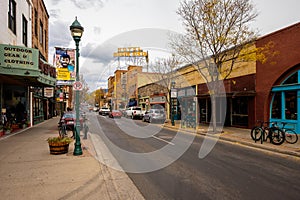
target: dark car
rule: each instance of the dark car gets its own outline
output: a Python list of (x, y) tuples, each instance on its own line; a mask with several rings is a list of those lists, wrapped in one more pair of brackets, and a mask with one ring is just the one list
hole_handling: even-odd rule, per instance
[(164, 109), (151, 109), (148, 111), (146, 111), (143, 117), (142, 121), (151, 123), (155, 122), (164, 123), (166, 119), (166, 117)]
[[(59, 126), (60, 126), (64, 123), (65, 123), (67, 127), (67, 131), (68, 130), (74, 131), (74, 129), (76, 122), (76, 113), (74, 112), (65, 112), (61, 118), (60, 117)], [(84, 127), (83, 126), (83, 119), (84, 118), (80, 117), (80, 128)]]
[(112, 118), (121, 118), (123, 114), (122, 113), (121, 111), (117, 110), (111, 110), (113, 111), (109, 112), (109, 117)]

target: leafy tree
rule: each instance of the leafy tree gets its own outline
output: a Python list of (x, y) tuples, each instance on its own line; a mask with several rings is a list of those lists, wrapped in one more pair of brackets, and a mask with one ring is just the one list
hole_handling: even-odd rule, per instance
[(105, 91), (101, 88), (99, 89), (97, 89), (94, 93), (94, 104), (99, 104), (99, 106), (102, 106), (105, 102), (106, 104), (105, 97)]
[(257, 17), (257, 13), (253, 5), (250, 0), (184, 0), (181, 4), (177, 12), (181, 17), (186, 32), (182, 35), (176, 35), (171, 40), (171, 46), (187, 63), (191, 63), (200, 73), (207, 84), (211, 98), (211, 120), (213, 127), (213, 132), (217, 132), (216, 113), (216, 97), (224, 93), (224, 87), (221, 81), (228, 77), (232, 71), (235, 63), (241, 60), (242, 54), (245, 58), (245, 49), (249, 49), (253, 44), (253, 42), (257, 36), (257, 33), (251, 29), (249, 24)]

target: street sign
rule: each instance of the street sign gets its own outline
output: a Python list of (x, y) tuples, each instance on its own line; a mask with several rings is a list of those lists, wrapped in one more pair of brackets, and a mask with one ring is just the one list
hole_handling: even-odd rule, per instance
[(177, 98), (177, 89), (173, 88), (171, 90), (171, 98)]
[(75, 81), (73, 85), (73, 90), (76, 90), (74, 91), (78, 90), (82, 90), (83, 88), (82, 82), (78, 81)]

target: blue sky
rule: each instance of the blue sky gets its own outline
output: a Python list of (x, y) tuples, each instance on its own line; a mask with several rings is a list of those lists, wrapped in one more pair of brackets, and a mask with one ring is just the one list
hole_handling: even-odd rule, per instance
[[(162, 56), (168, 56), (168, 34), (171, 32), (184, 32), (176, 11), (180, 4), (180, 0), (65, 0), (61, 1), (57, 0), (43, 0), (50, 16), (49, 37), (49, 61), (51, 64), (55, 46), (74, 48), (75, 44), (70, 35), (69, 27), (77, 16), (78, 20), (85, 29), (84, 34), (80, 43), (80, 70), (89, 86), (91, 92), (100, 87), (107, 88), (107, 79), (119, 66), (117, 61), (113, 58), (112, 54), (119, 47), (123, 47), (136, 46), (149, 51), (150, 60)], [(260, 35), (265, 35), (295, 23), (300, 22), (300, 0), (253, 0), (259, 15), (253, 25), (254, 28), (259, 30)]]

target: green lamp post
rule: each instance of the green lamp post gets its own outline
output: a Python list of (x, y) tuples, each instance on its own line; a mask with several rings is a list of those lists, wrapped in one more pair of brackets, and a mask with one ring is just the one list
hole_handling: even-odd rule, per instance
[[(76, 82), (79, 82), (79, 43), (81, 39), (84, 29), (81, 25), (77, 20), (77, 16), (75, 19), (75, 20), (70, 27), (71, 34), (75, 42), (76, 46)], [(76, 115), (75, 134), (75, 145), (73, 155), (82, 155), (82, 151), (80, 139), (80, 129), (79, 102), (79, 90), (76, 90), (75, 97), (75, 109)]]

